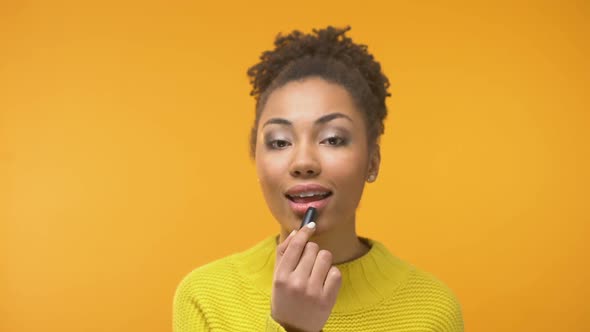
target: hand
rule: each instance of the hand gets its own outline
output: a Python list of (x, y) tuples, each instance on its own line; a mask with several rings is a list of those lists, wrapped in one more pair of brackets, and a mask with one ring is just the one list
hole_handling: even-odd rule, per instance
[(293, 233), (277, 247), (271, 303), (271, 317), (289, 331), (320, 331), (328, 319), (336, 300), (341, 284), (341, 273), (332, 263), (332, 254), (326, 250), (320, 250), (316, 243), (308, 242), (315, 230), (308, 225)]

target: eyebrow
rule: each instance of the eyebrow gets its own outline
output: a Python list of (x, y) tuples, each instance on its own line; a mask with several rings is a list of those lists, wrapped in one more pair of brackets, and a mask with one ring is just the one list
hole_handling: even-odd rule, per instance
[[(335, 119), (342, 118), (347, 119), (352, 122), (352, 119), (348, 116), (342, 113), (341, 113), (335, 112), (337, 113), (331, 113), (323, 116), (317, 119), (314, 123), (315, 126), (319, 125), (324, 124)], [(267, 121), (264, 124), (262, 128), (270, 124), (276, 124), (283, 125), (292, 126), (292, 122), (286, 119), (282, 118), (272, 118)]]

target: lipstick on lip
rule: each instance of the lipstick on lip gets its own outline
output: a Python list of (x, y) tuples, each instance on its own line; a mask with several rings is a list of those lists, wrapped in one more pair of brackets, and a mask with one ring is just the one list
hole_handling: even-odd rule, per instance
[(330, 200), (333, 193), (330, 189), (315, 183), (308, 183), (304, 184), (298, 184), (288, 189), (284, 194), (288, 201), (288, 203), (294, 213), (302, 217), (307, 212), (308, 208), (312, 207), (318, 210), (319, 212), (326, 207)]
[(329, 195), (331, 192), (329, 189), (322, 186), (318, 184), (311, 183), (309, 184), (300, 184), (292, 187), (288, 189), (285, 193), (286, 196), (291, 196), (307, 192), (320, 192), (325, 193)]
[(302, 228), (311, 222), (316, 222), (317, 225), (317, 210), (313, 207), (309, 207), (305, 213), (304, 218), (303, 216), (302, 222), (300, 226), (300, 230)]

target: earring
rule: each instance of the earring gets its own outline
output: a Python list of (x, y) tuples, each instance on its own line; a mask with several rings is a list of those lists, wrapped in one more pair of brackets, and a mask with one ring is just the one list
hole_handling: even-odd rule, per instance
[(370, 174), (368, 177), (367, 182), (369, 182), (370, 183), (375, 181), (376, 179), (376, 175), (374, 174)]

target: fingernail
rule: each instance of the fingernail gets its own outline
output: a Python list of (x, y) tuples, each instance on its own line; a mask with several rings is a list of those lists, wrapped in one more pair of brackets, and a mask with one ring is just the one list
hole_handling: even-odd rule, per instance
[(315, 222), (311, 222), (307, 224), (306, 227), (311, 228), (309, 229), (314, 229), (316, 226)]
[(295, 235), (297, 231), (295, 230), (294, 230), (289, 234), (288, 238), (289, 238)]

